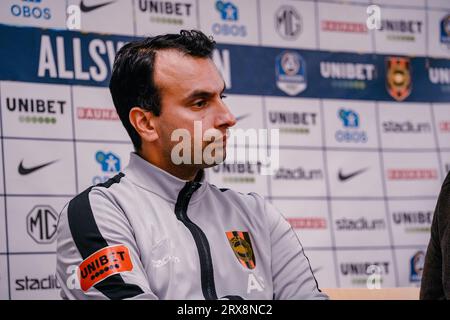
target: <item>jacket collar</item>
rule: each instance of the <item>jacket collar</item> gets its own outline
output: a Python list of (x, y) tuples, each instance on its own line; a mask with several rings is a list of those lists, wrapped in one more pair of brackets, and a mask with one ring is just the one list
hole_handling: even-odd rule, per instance
[(197, 182), (191, 182), (178, 178), (150, 163), (132, 151), (130, 154), (130, 159), (127, 167), (123, 171), (126, 177), (130, 179), (135, 184), (171, 202), (176, 203), (179, 194), (182, 188), (188, 183), (197, 183), (201, 185), (192, 196), (190, 203), (192, 203), (200, 199), (200, 195), (205, 190), (206, 186), (205, 175), (204, 170), (200, 170), (195, 180)]

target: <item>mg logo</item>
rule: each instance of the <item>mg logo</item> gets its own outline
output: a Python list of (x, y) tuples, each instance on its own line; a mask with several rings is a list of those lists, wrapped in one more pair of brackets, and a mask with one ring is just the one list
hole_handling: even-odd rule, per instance
[(27, 232), (37, 243), (42, 244), (48, 244), (53, 242), (55, 238), (56, 229), (57, 225), (58, 215), (55, 210), (51, 207), (46, 205), (38, 205), (33, 208), (27, 216)]
[(275, 26), (278, 33), (282, 38), (289, 40), (293, 40), (297, 38), (301, 32), (302, 23), (300, 15), (293, 6), (281, 6), (277, 11), (275, 15)]

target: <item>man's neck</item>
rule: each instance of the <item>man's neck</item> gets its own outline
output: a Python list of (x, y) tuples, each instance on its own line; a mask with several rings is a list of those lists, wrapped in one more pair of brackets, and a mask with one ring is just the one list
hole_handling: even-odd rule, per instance
[(169, 161), (165, 161), (162, 157), (155, 157), (141, 150), (142, 151), (136, 152), (139, 156), (153, 165), (180, 179), (188, 181), (193, 181), (197, 175), (200, 169), (194, 167), (175, 165)]

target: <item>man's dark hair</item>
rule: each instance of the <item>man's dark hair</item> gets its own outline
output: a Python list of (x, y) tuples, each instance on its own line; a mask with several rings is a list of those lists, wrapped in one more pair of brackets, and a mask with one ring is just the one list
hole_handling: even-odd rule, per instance
[(208, 37), (200, 31), (194, 30), (189, 31), (185, 30), (181, 30), (179, 34), (167, 34), (128, 43), (119, 50), (115, 58), (112, 74), (109, 86), (113, 101), (118, 114), (133, 143), (135, 150), (138, 151), (141, 149), (141, 138), (129, 121), (129, 113), (132, 108), (137, 106), (152, 112), (155, 116), (159, 116), (161, 111), (160, 100), (160, 93), (154, 81), (154, 64), (157, 51), (167, 49), (174, 49), (191, 56), (205, 58), (211, 58), (215, 43), (213, 39)]

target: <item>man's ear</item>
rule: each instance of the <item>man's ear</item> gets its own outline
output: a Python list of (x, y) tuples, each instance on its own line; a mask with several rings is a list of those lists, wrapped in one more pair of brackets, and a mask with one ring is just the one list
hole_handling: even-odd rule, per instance
[(133, 107), (129, 113), (129, 118), (130, 122), (135, 129), (138, 133), (143, 141), (152, 142), (159, 138), (155, 125), (155, 121), (156, 117), (152, 112), (145, 110), (139, 107)]

